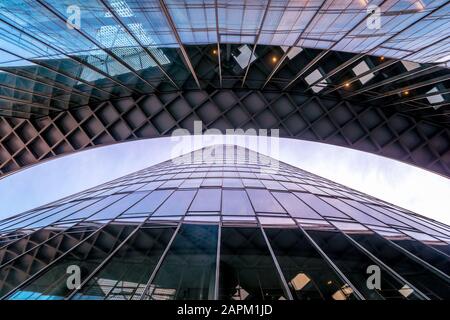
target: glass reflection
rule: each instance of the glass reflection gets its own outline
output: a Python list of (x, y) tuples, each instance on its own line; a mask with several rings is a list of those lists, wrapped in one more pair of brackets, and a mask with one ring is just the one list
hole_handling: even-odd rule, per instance
[(287, 299), (282, 284), (267, 246), (260, 229), (256, 228), (243, 228), (223, 227), (221, 235), (220, 274), (219, 287), (219, 299), (228, 300), (274, 300)]
[(299, 229), (286, 229), (266, 228), (265, 232), (268, 238), (277, 260), (287, 281), (293, 297), (298, 300), (331, 300), (354, 299), (355, 297), (346, 283), (341, 280), (313, 247)]
[(58, 300), (66, 298), (71, 294), (74, 289), (68, 289), (67, 281), (70, 274), (67, 271), (70, 266), (78, 266), (81, 272), (80, 277), (81, 283), (88, 277), (129, 234), (133, 231), (135, 227), (119, 225), (108, 225), (96, 234), (72, 250), (64, 257), (51, 266), (39, 277), (18, 290), (7, 299), (14, 300)]
[(450, 275), (450, 257), (433, 248), (428, 246), (421, 242), (410, 239), (405, 239), (401, 240), (393, 240), (393, 242), (430, 264), (443, 272), (448, 275)]
[(20, 254), (14, 249), (6, 249), (1, 261), (0, 276), (0, 298), (18, 286), (33, 275), (42, 270), (48, 265), (72, 248), (75, 245), (85, 239), (97, 230), (97, 226), (89, 226), (81, 223), (79, 226), (75, 226), (65, 231), (65, 226), (50, 226), (49, 229), (53, 229), (56, 232), (62, 229), (64, 231), (55, 236), (53, 237), (46, 231), (40, 231), (35, 235), (42, 243), (37, 244), (32, 240), (36, 240), (33, 235), (29, 242), (27, 239), (23, 244), (27, 250)]
[(407, 295), (403, 295), (403, 289), (406, 284), (399, 281), (393, 277), (380, 266), (381, 270), (381, 274), (380, 278), (381, 284), (381, 289), (369, 289), (367, 285), (368, 274), (366, 269), (370, 266), (378, 264), (356, 248), (342, 233), (335, 231), (323, 231), (309, 230), (308, 233), (326, 254), (337, 266), (362, 295), (367, 299), (374, 299), (378, 300), (389, 299), (418, 299), (417, 295), (412, 290)]
[(174, 227), (162, 227), (155, 225), (148, 225), (141, 228), (111, 259), (106, 266), (85, 285), (80, 292), (72, 298), (76, 300), (81, 299), (97, 300), (101, 299), (110, 300), (121, 300), (138, 299), (142, 293), (151, 275), (163, 252), (168, 244), (175, 229)]
[(440, 277), (421, 264), (413, 260), (405, 254), (397, 249), (379, 235), (375, 234), (353, 234), (352, 237), (369, 251), (400, 275), (410, 282), (431, 299), (450, 299), (450, 293), (449, 286), (450, 282), (448, 278)]
[(213, 299), (214, 297), (218, 227), (214, 225), (196, 225), (186, 224), (181, 227), (172, 244), (148, 290), (145, 295), (145, 299), (158, 300), (166, 300)]

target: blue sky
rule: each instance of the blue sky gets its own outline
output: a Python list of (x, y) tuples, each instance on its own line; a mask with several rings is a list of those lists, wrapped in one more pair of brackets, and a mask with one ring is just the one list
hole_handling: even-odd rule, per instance
[[(186, 137), (181, 141), (170, 137), (142, 140), (95, 148), (48, 161), (15, 173), (0, 180), (0, 219), (33, 208), (152, 165), (171, 158), (175, 155), (173, 151), (182, 146), (185, 153), (203, 146), (225, 142), (221, 136), (210, 136), (206, 139), (199, 137)], [(313, 142), (279, 138), (279, 151), (277, 155), (258, 150), (257, 151), (276, 157), (280, 160), (387, 201), (440, 221), (450, 224), (450, 179), (438, 175), (401, 162), (359, 151)], [(246, 140), (237, 138), (234, 143), (245, 146)], [(256, 138), (260, 143), (265, 138)], [(254, 150), (254, 144), (249, 146)]]

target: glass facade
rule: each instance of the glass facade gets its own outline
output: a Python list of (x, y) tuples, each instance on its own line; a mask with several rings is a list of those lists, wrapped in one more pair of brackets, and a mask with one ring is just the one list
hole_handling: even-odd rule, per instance
[[(5, 299), (66, 299), (151, 300), (184, 299), (262, 300), (450, 299), (450, 227), (260, 154), (236, 146), (215, 146), (173, 159), (18, 215), (0, 221), (0, 298)], [(368, 286), (371, 267), (379, 270), (380, 286)], [(68, 286), (74, 269), (79, 271), (79, 286)], [(213, 159), (199, 156), (215, 154)]]
[[(135, 95), (207, 87), (211, 70), (220, 69), (220, 86), (229, 87), (237, 76), (245, 82), (248, 74), (241, 74), (249, 63), (261, 59), (270, 72), (270, 58), (263, 57), (265, 51), (270, 50), (277, 60), (289, 50), (286, 61), (292, 59), (304, 49), (311, 50), (307, 57), (319, 50), (330, 50), (343, 53), (345, 62), (348, 53), (425, 63), (437, 63), (446, 66), (449, 61), (448, 23), (444, 17), (449, 16), (450, 6), (445, 0), (270, 0), (95, 0), (9, 0), (0, 2), (0, 115), (24, 118), (43, 116), (91, 103)], [(232, 72), (232, 78), (222, 79), (222, 69), (240, 69)], [(267, 46), (262, 50), (256, 49), (253, 60), (250, 60), (251, 46)], [(312, 86), (315, 93), (321, 91), (328, 80)], [(325, 70), (311, 70), (318, 81)], [(305, 65), (297, 61), (288, 70)], [(215, 52), (203, 59), (198, 53)], [(199, 66), (199, 60), (204, 60), (208, 65)], [(277, 77), (285, 78), (286, 73), (281, 72)], [(379, 6), (376, 11), (370, 6)]]

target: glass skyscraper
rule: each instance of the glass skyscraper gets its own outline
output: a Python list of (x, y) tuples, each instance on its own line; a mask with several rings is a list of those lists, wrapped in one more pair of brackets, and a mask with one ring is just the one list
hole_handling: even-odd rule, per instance
[[(280, 300), (422, 299), (450, 299), (450, 227), (263, 155), (241, 147), (220, 145), (205, 148), (142, 170), (38, 208), (0, 221), (0, 298), (5, 299), (142, 299), (163, 300), (167, 299)], [(71, 287), (73, 277), (78, 277), (79, 283)]]

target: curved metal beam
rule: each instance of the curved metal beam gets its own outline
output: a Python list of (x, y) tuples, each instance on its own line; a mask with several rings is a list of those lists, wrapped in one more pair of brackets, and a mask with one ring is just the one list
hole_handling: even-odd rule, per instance
[(20, 169), (54, 157), (97, 146), (131, 140), (167, 136), (176, 128), (184, 128), (192, 132), (194, 121), (202, 121), (205, 128), (216, 128), (223, 132), (227, 129), (248, 128), (280, 129), (280, 136), (283, 137), (315, 141), (356, 149), (398, 160), (450, 177), (450, 129), (439, 124), (394, 111), (389, 108), (377, 108), (366, 104), (360, 105), (341, 100), (291, 93), (279, 93), (249, 90), (230, 90), (222, 89), (210, 93), (200, 90), (186, 91), (175, 94), (171, 93), (143, 95), (137, 98), (130, 97), (94, 105), (89, 105), (37, 119), (22, 119), (0, 118), (0, 174), (5, 175)]

